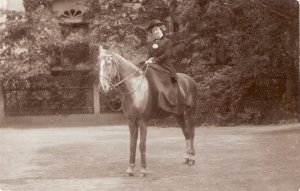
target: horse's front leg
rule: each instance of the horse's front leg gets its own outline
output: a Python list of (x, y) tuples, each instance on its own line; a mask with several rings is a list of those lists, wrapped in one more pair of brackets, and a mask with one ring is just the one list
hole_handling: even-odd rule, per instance
[(130, 137), (130, 152), (129, 163), (129, 167), (127, 169), (126, 174), (129, 176), (133, 176), (133, 168), (135, 167), (136, 149), (138, 134), (138, 125), (134, 122), (130, 121), (129, 123)]
[(188, 152), (189, 158), (188, 165), (191, 166), (195, 165), (195, 153), (194, 144), (195, 130), (193, 116), (194, 115), (190, 112), (188, 112), (188, 115), (185, 115), (185, 122), (189, 132), (190, 141), (189, 142), (190, 145), (188, 147)]
[(140, 123), (140, 143), (139, 147), (141, 155), (141, 176), (145, 177), (147, 173), (146, 168), (146, 146), (147, 130), (147, 125), (146, 123), (142, 123), (141, 125)]

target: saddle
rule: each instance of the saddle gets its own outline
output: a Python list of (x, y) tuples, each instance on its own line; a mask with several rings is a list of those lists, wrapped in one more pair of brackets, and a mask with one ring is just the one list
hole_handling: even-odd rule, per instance
[(146, 73), (146, 76), (149, 82), (149, 85), (152, 91), (155, 95), (157, 99), (157, 106), (165, 111), (173, 113), (179, 115), (183, 114), (183, 110), (182, 108), (184, 101), (183, 97), (180, 91), (178, 83), (174, 83), (174, 78), (171, 73), (167, 70), (156, 64), (150, 64)]

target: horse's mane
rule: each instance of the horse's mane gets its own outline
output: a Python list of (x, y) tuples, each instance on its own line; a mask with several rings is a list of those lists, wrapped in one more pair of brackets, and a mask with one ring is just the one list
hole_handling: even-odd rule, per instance
[(112, 52), (112, 56), (115, 62), (119, 65), (125, 65), (130, 68), (136, 70), (140, 69), (134, 64), (128, 60), (124, 58), (124, 57), (119, 54), (114, 52), (113, 54)]

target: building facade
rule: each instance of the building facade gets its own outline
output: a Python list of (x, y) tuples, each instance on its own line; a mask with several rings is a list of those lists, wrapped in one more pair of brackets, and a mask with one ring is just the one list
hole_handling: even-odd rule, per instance
[[(0, 87), (0, 118), (7, 116), (45, 115), (85, 114), (96, 114), (109, 111), (104, 99), (101, 99), (98, 88), (93, 79), (86, 75), (91, 70), (95, 67), (86, 68), (81, 66), (89, 62), (89, 44), (81, 44), (76, 47), (68, 47), (68, 54), (63, 54), (67, 51), (61, 51), (61, 58), (58, 64), (52, 68), (52, 76), (49, 83), (55, 86), (59, 84), (56, 92), (52, 89), (41, 87), (37, 87), (36, 83), (40, 80), (34, 79), (15, 79), (3, 82)], [(88, 23), (83, 22), (83, 15), (88, 9), (77, 1), (63, 0), (55, 0), (51, 6), (51, 10), (59, 19), (63, 38), (66, 38), (73, 33), (75, 33), (79, 30), (88, 30)], [(11, 10), (24, 11), (23, 0), (7, 0), (1, 2), (2, 9)], [(77, 55), (82, 59), (79, 62), (73, 57)], [(78, 52), (81, 48), (85, 51)], [(68, 56), (71, 50), (72, 56)], [(5, 22), (5, 18), (2, 20)]]
[(0, 9), (8, 10), (19, 11), (25, 11), (23, 4), (23, 0), (1, 0), (0, 3)]

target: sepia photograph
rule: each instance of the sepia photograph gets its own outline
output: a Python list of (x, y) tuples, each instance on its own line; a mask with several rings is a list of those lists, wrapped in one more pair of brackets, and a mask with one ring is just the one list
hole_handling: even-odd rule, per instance
[(0, 191), (203, 191), (300, 191), (300, 121), (299, 0), (0, 0)]

